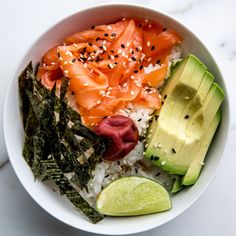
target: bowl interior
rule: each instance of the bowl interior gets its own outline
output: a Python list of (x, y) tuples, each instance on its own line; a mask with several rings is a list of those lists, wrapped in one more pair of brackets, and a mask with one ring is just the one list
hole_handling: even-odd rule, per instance
[[(132, 5), (112, 4), (110, 5), (95, 7), (79, 12), (63, 20), (49, 30), (37, 40), (24, 57), (19, 66), (9, 86), (6, 96), (4, 111), (4, 127), (5, 139), (10, 160), (15, 171), (22, 184), (35, 201), (48, 212), (60, 220), (76, 228), (91, 232), (105, 234), (126, 234), (144, 231), (158, 226), (172, 219), (188, 208), (204, 191), (207, 188), (215, 174), (223, 152), (227, 136), (229, 124), (229, 115), (228, 98), (227, 93), (222, 76), (214, 60), (208, 51), (198, 38), (181, 24), (172, 18), (164, 14), (151, 9)], [(197, 183), (193, 187), (188, 188), (176, 195), (172, 196), (173, 207), (170, 211), (158, 214), (136, 217), (124, 218), (109, 218), (95, 225), (90, 223), (78, 212), (73, 207), (65, 198), (54, 192), (46, 185), (38, 181), (34, 182), (34, 179), (30, 169), (27, 165), (22, 156), (23, 138), (23, 130), (20, 116), (17, 77), (31, 59), (36, 64), (47, 50), (61, 41), (67, 36), (75, 32), (88, 28), (92, 25), (102, 24), (116, 21), (124, 17), (138, 17), (136, 16), (150, 19), (162, 23), (165, 27), (175, 29), (184, 39), (182, 46), (184, 54), (192, 53), (199, 57), (207, 66), (210, 71), (214, 74), (216, 80), (223, 88), (226, 94), (223, 106), (223, 119), (209, 151), (207, 155), (207, 163), (203, 170)]]

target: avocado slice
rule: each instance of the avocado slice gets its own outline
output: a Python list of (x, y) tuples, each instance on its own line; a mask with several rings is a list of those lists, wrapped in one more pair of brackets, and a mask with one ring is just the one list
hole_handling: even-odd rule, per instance
[(182, 180), (182, 185), (194, 185), (197, 180), (199, 176), (201, 169), (202, 168), (204, 164), (204, 160), (210, 144), (214, 136), (216, 130), (220, 122), (221, 118), (221, 111), (219, 110), (216, 114), (211, 123), (208, 129), (204, 138), (202, 139), (198, 150), (186, 173)]
[[(154, 119), (147, 133), (147, 148), (145, 152), (145, 156), (155, 162), (154, 163), (170, 173), (174, 174), (185, 175), (190, 165), (194, 158), (193, 150), (197, 150), (206, 131), (205, 131), (214, 117), (224, 97), (223, 91), (221, 89), (217, 84), (213, 83), (214, 78), (210, 73), (206, 71), (206, 67), (195, 57), (191, 55), (184, 59), (177, 69), (163, 93), (168, 96), (167, 97), (162, 109), (154, 114)], [(190, 66), (189, 72), (187, 74), (188, 66)], [(189, 113), (188, 118), (186, 118), (186, 113)], [(158, 119), (155, 119), (155, 115), (156, 117), (159, 115)]]
[(176, 193), (182, 190), (182, 189), (186, 186), (182, 185), (182, 180), (181, 182), (182, 175), (181, 177), (176, 175), (175, 178), (175, 180), (171, 190), (171, 193)]

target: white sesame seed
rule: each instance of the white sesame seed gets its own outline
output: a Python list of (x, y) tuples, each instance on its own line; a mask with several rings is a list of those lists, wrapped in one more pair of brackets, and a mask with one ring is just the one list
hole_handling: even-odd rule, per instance
[(63, 61), (63, 58), (61, 57), (58, 58), (60, 59), (58, 60)]
[(134, 91), (132, 91), (130, 92), (133, 97), (135, 95)]
[(100, 96), (101, 95), (105, 95), (105, 91), (104, 90), (100, 90), (102, 91), (99, 91)]
[(147, 19), (145, 19), (145, 23), (149, 22), (149, 20)]
[(142, 48), (143, 47), (139, 46), (139, 49), (142, 50)]
[(143, 156), (144, 155), (147, 153), (143, 152)]
[(121, 89), (121, 86), (119, 84), (118, 88)]
[(159, 94), (158, 97), (161, 98), (163, 97)]
[(55, 62), (51, 62), (51, 65), (55, 65)]
[(84, 62), (84, 67), (87, 68), (87, 64), (85, 63)]
[(131, 75), (131, 79), (135, 79), (135, 76)]
[(153, 59), (151, 57), (146, 60), (149, 62)]
[(129, 52), (130, 52), (130, 55), (133, 51), (132, 47)]
[(104, 40), (103, 43), (104, 46), (106, 44), (106, 40)]
[(148, 146), (148, 144), (145, 144), (145, 148), (149, 147)]
[(73, 65), (74, 63), (71, 61), (69, 61), (69, 64)]
[(65, 60), (63, 64), (66, 65), (69, 63), (66, 61)]
[(109, 66), (112, 70), (114, 67), (114, 65), (113, 64), (109, 64)]
[(128, 48), (130, 46), (130, 42), (127, 42), (126, 45)]
[(67, 74), (68, 74), (68, 70), (64, 70), (64, 73)]
[(90, 73), (93, 73), (94, 70), (92, 69), (91, 68)]
[(98, 106), (101, 102), (101, 100), (98, 100), (97, 103)]
[(138, 87), (142, 87), (142, 85), (138, 83), (136, 83), (137, 88)]
[(124, 20), (122, 21), (126, 20), (125, 16), (122, 20)]
[(123, 65), (123, 67), (127, 68), (126, 67), (126, 62), (124, 60)]
[(161, 164), (161, 165), (165, 165), (166, 163), (166, 161), (162, 161)]
[(120, 49), (119, 48), (118, 53), (122, 53), (122, 50)]
[(46, 63), (43, 63), (43, 66), (46, 66)]
[(126, 52), (122, 51), (122, 56), (125, 57), (125, 53)]
[(112, 29), (111, 26), (108, 25), (107, 27), (110, 31)]
[(147, 43), (148, 48), (149, 47), (151, 43), (150, 42), (149, 40)]
[(160, 148), (162, 147), (161, 143), (158, 143), (157, 147)]
[(112, 55), (110, 56), (113, 61), (115, 57)]
[(128, 55), (125, 55), (125, 58), (128, 58)]
[(123, 84), (123, 87), (127, 87), (127, 82)]
[(150, 28), (153, 26), (150, 24), (147, 26)]
[(103, 47), (104, 51), (106, 51), (107, 50), (105, 44)]
[(92, 126), (96, 125), (94, 124), (96, 123), (91, 123)]
[(106, 95), (110, 95), (111, 93), (111, 91), (108, 91), (107, 93), (106, 91)]
[(157, 143), (154, 143), (153, 148), (156, 149), (157, 149), (158, 145)]
[(78, 45), (74, 43), (73, 42), (73, 46), (78, 47)]
[(110, 87), (109, 86), (108, 91), (111, 91), (112, 89), (112, 87)]
[(132, 59), (130, 58), (127, 59), (129, 60), (127, 61), (132, 62)]
[(70, 51), (66, 51), (66, 55), (68, 56), (72, 56), (73, 55)]
[(90, 84), (86, 83), (83, 83), (83, 86), (88, 86)]
[(185, 96), (184, 99), (187, 100), (190, 98), (187, 96)]

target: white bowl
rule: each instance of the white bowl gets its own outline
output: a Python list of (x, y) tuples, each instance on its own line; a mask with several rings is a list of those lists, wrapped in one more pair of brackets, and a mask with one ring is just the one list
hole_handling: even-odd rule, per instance
[[(141, 6), (130, 4), (108, 4), (93, 7), (83, 10), (61, 21), (46, 32), (32, 45), (20, 63), (14, 77), (13, 77), (7, 90), (4, 108), (4, 128), (5, 140), (9, 157), (16, 174), (26, 190), (38, 204), (54, 217), (67, 224), (74, 227), (85, 231), (102, 234), (118, 235), (136, 233), (151, 229), (161, 225), (171, 220), (182, 213), (194, 203), (207, 188), (215, 175), (221, 159), (225, 145), (229, 126), (229, 109), (227, 91), (221, 74), (214, 60), (209, 52), (200, 40), (187, 28), (176, 20), (169, 16), (156, 10)], [(35, 181), (30, 169), (22, 157), (23, 139), (24, 135), (19, 107), (18, 84), (17, 77), (25, 67), (29, 61), (38, 62), (46, 51), (61, 41), (64, 37), (81, 30), (88, 28), (92, 25), (102, 24), (112, 22), (123, 17), (141, 17), (148, 18), (161, 23), (167, 28), (171, 28), (178, 32), (184, 39), (182, 45), (184, 54), (188, 53), (192, 53), (199, 57), (207, 66), (209, 70), (213, 73), (217, 82), (223, 87), (226, 96), (222, 106), (223, 114), (222, 121), (207, 156), (207, 160), (199, 179), (195, 185), (180, 192), (172, 197), (173, 207), (170, 211), (151, 215), (136, 217), (112, 217), (108, 217), (100, 223), (94, 225), (79, 213), (74, 208), (65, 198), (54, 192), (46, 185), (39, 181)]]

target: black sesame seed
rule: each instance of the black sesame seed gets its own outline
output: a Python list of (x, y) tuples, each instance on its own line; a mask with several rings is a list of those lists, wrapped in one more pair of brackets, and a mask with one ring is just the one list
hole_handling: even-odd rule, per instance
[(123, 44), (121, 44), (121, 46), (124, 50), (125, 49), (125, 45)]
[(131, 59), (132, 61), (136, 61), (136, 58), (132, 56)]
[(161, 174), (159, 172), (155, 175), (157, 177)]
[(116, 33), (114, 32), (110, 34), (112, 35), (110, 36), (115, 37), (116, 35)]
[(141, 118), (139, 118), (138, 121), (139, 122), (143, 119)]
[(103, 35), (106, 37), (110, 36), (106, 33)]
[(167, 28), (165, 28), (164, 27), (163, 32), (167, 30)]
[(109, 65), (108, 63), (108, 68), (111, 69), (110, 63)]
[(93, 46), (93, 44), (89, 42), (88, 44), (89, 46)]
[(73, 96), (75, 94), (73, 90), (71, 93)]
[(190, 118), (189, 117), (189, 115), (187, 115), (183, 118), (186, 119)]
[(159, 115), (155, 115), (155, 121), (157, 121), (159, 117)]
[(109, 50), (113, 53), (114, 53), (114, 50)]
[(142, 28), (142, 24), (139, 24), (139, 28)]
[(76, 60), (76, 58), (73, 58), (72, 60), (73, 64)]
[(155, 156), (154, 159), (156, 161), (160, 159), (158, 156)]
[(103, 46), (99, 46), (100, 49), (103, 49)]
[(106, 119), (107, 117), (108, 116), (104, 116), (103, 119)]
[(115, 62), (113, 63), (116, 65), (119, 63)]
[(138, 73), (138, 70), (134, 70), (134, 73)]
[(120, 165), (120, 161), (117, 161), (117, 164)]
[(138, 171), (135, 167), (135, 172), (137, 175)]
[(131, 51), (131, 54), (134, 54), (133, 48)]
[(153, 120), (151, 118), (148, 122), (149, 124), (152, 123)]
[(164, 99), (168, 98), (167, 97), (166, 93), (164, 96)]
[(156, 64), (160, 64), (161, 60), (157, 60), (156, 63)]
[(100, 40), (100, 37), (98, 37), (97, 36), (96, 41)]
[(161, 104), (163, 105), (164, 103), (162, 100)]
[(143, 69), (143, 65), (140, 65), (139, 69), (142, 70)]
[(155, 48), (154, 44), (151, 48), (151, 50), (152, 52)]
[(104, 177), (106, 178), (110, 175), (108, 174)]
[(135, 50), (138, 52), (139, 52), (139, 50), (136, 46)]
[(152, 90), (149, 88), (146, 89), (147, 92), (151, 92)]
[(60, 53), (59, 52), (57, 53), (58, 57), (60, 57)]
[(93, 25), (92, 24), (91, 29), (95, 29), (95, 26)]
[(152, 155), (150, 158), (150, 160), (154, 160), (154, 156)]
[(119, 57), (119, 56), (118, 54), (113, 57), (117, 58)]
[(176, 153), (176, 150), (173, 148), (171, 149), (173, 153)]

